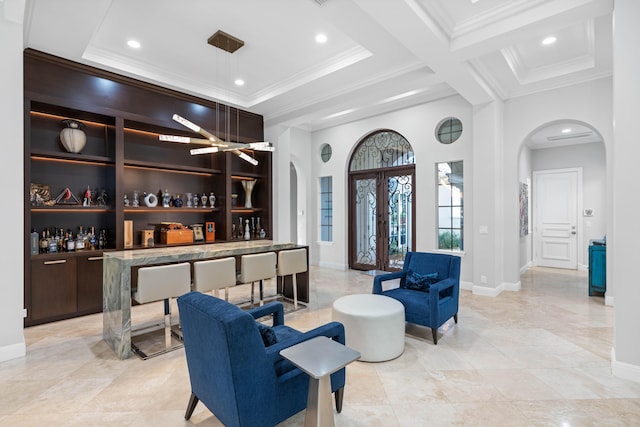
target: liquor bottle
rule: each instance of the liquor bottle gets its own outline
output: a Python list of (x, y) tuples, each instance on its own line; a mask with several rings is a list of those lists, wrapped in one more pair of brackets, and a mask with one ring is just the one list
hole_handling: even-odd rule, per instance
[(40, 252), (39, 245), (39, 235), (35, 227), (33, 230), (30, 235), (30, 251), (31, 255), (36, 255)]
[(85, 248), (85, 238), (84, 233), (83, 226), (79, 226), (79, 231), (77, 235), (75, 247), (76, 252), (77, 251), (84, 250)]
[(75, 247), (76, 241), (73, 236), (73, 235), (70, 228), (68, 231), (68, 237), (69, 235), (67, 242), (67, 251), (75, 251)]
[(95, 228), (92, 226), (88, 237), (89, 247), (92, 251), (93, 250), (97, 249), (98, 241), (97, 237), (95, 234)]
[(106, 230), (102, 229), (98, 240), (98, 248), (101, 249), (101, 250), (106, 248), (106, 238), (105, 231)]

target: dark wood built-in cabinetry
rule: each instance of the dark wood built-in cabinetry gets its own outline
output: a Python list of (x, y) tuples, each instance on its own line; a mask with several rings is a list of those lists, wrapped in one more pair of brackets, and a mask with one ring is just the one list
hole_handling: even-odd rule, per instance
[[(160, 134), (197, 136), (171, 119), (177, 113), (222, 138), (240, 142), (263, 141), (263, 118), (258, 115), (27, 49), (24, 55), (25, 138), (25, 300), (27, 326), (102, 311), (102, 250), (91, 250), (31, 255), (29, 237), (32, 230), (59, 229), (78, 231), (78, 227), (106, 230), (108, 239), (105, 250), (124, 249), (124, 221), (133, 221), (134, 248), (141, 248), (140, 234), (142, 230), (155, 229), (160, 222), (177, 222), (187, 225), (215, 222), (215, 241), (233, 241), (232, 224), (239, 224), (239, 218), (259, 217), (267, 239), (272, 237), (272, 161), (270, 152), (249, 153), (260, 162), (255, 167), (229, 152), (192, 156), (189, 152), (193, 145), (158, 141)], [(108, 196), (105, 206), (60, 205), (32, 207), (29, 198), (30, 183), (48, 185), (53, 199), (67, 187), (80, 199), (87, 186), (94, 190), (104, 190)], [(83, 122), (87, 141), (83, 150), (76, 154), (65, 151), (59, 137), (65, 118)], [(166, 189), (173, 196), (180, 195), (184, 201), (184, 207), (146, 207), (143, 200), (145, 192), (154, 194)], [(212, 194), (216, 196), (215, 207), (186, 208), (186, 193)], [(241, 182), (246, 179), (256, 179), (251, 209), (244, 208), (244, 193)], [(131, 200), (136, 189), (140, 196), (140, 207), (125, 207), (124, 194)], [(232, 194), (237, 194), (237, 206), (232, 205)], [(156, 234), (154, 243), (159, 244), (160, 236)]]

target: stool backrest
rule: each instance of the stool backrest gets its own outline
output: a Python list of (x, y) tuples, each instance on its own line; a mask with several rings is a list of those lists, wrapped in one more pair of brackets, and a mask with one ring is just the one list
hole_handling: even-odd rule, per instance
[(200, 292), (206, 292), (217, 289), (222, 289), (236, 285), (236, 265), (235, 258), (231, 257), (226, 258), (193, 262), (194, 273), (193, 290)]
[(190, 292), (191, 281), (190, 264), (187, 262), (183, 263), (155, 266), (143, 267), (138, 270), (138, 277), (137, 290), (135, 293), (135, 300), (139, 303), (145, 303), (163, 300), (168, 298), (177, 297), (186, 293)]
[(248, 283), (271, 278), (276, 276), (276, 256), (275, 252), (268, 252), (264, 253), (245, 255), (241, 256), (241, 262), (240, 275), (238, 278), (238, 283)]
[(281, 251), (278, 253), (277, 274), (279, 276), (283, 276), (300, 273), (307, 271), (307, 251), (303, 248), (298, 249)]

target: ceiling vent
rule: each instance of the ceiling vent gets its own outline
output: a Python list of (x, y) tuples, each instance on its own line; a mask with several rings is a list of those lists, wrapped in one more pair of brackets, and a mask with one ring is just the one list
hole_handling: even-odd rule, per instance
[(208, 40), (208, 44), (214, 46), (230, 53), (233, 53), (244, 45), (244, 41), (243, 41), (220, 30), (217, 30)]
[(573, 139), (588, 137), (593, 135), (593, 132), (589, 131), (586, 132), (576, 133), (564, 135), (548, 136), (547, 139), (549, 141), (559, 141)]

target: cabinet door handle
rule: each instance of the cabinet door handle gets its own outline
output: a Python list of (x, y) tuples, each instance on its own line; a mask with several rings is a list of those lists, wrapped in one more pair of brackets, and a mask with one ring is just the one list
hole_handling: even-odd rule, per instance
[(46, 265), (61, 264), (66, 263), (67, 260), (66, 259), (62, 259), (60, 260), (44, 261), (43, 264)]
[(88, 261), (98, 261), (103, 260), (103, 257), (101, 256), (97, 257), (90, 257), (89, 256)]

